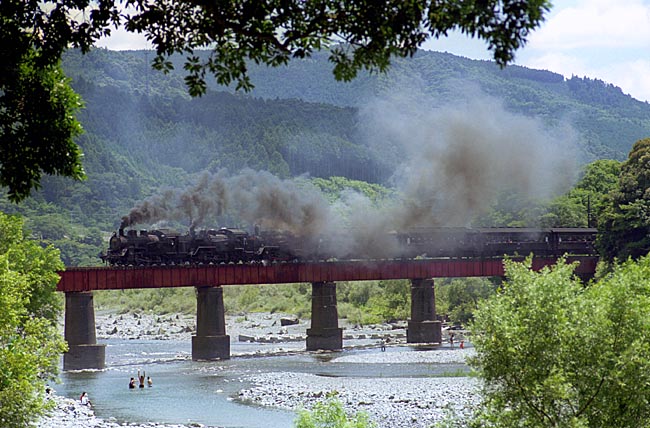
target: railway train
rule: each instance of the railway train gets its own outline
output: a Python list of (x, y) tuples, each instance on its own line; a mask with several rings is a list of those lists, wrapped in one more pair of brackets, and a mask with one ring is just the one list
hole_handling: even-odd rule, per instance
[[(144, 230), (119, 230), (110, 237), (108, 251), (99, 255), (110, 266), (242, 263), (258, 263), (321, 260), (343, 260), (373, 258), (483, 258), (534, 254), (538, 256), (585, 255), (596, 255), (595, 242), (597, 230), (593, 228), (473, 228), (451, 227), (425, 227), (390, 233), (387, 237), (391, 243), (391, 250), (378, 257), (376, 251), (367, 253), (362, 249), (350, 250), (345, 254), (335, 254), (325, 248), (336, 248), (337, 238), (334, 234), (309, 242), (289, 233), (278, 231), (256, 231), (252, 234), (240, 229), (231, 228), (192, 230), (184, 235), (170, 229)], [(341, 231), (349, 242), (352, 231)]]

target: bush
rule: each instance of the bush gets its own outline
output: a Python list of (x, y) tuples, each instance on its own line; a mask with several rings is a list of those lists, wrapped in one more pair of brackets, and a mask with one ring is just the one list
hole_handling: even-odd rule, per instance
[(311, 411), (305, 410), (299, 410), (297, 419), (294, 423), (296, 428), (370, 428), (376, 426), (369, 419), (365, 412), (359, 412), (351, 416), (347, 415), (341, 403), (338, 399), (330, 397), (327, 401), (316, 403)]
[(506, 262), (507, 280), (498, 293), (481, 304), (471, 328), (472, 340), (477, 352), (471, 363), (484, 381), (484, 400), (473, 426), (496, 427), (648, 427), (650, 419), (650, 324), (650, 257), (646, 256), (637, 263), (629, 262), (615, 268), (611, 274), (586, 287), (573, 276), (574, 265), (568, 265), (561, 261), (554, 267), (535, 272), (530, 269), (530, 259), (524, 264)]

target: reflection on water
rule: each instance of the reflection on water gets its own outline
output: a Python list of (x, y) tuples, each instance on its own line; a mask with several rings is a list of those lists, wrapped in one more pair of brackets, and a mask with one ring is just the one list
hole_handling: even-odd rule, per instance
[[(115, 417), (119, 422), (199, 423), (212, 426), (251, 428), (279, 427), (293, 427), (294, 413), (286, 411), (250, 406), (237, 401), (238, 391), (251, 386), (243, 379), (247, 375), (264, 372), (280, 372), (307, 373), (330, 377), (341, 378), (341, 382), (350, 377), (428, 377), (433, 375), (467, 370), (463, 364), (413, 364), (399, 362), (366, 364), (350, 363), (338, 358), (347, 355), (370, 356), (378, 350), (361, 350), (330, 353), (304, 353), (283, 356), (235, 358), (226, 361), (210, 362), (191, 362), (191, 342), (164, 341), (107, 340), (106, 357), (107, 369), (103, 371), (75, 372), (63, 372), (61, 378), (63, 383), (54, 387), (59, 394), (76, 399), (82, 391), (88, 391), (97, 416), (105, 418)], [(128, 385), (130, 377), (136, 377), (138, 369), (143, 371), (153, 379), (153, 387), (129, 389)], [(237, 352), (238, 344), (233, 342), (233, 353)], [(388, 353), (400, 348), (388, 348)]]

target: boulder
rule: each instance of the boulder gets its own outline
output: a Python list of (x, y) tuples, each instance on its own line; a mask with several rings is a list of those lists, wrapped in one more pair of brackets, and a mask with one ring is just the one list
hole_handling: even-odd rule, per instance
[(298, 318), (294, 317), (282, 317), (280, 320), (281, 326), (295, 325), (299, 324), (300, 320)]
[(238, 341), (241, 342), (253, 342), (255, 341), (255, 337), (247, 335), (240, 334), (238, 337)]

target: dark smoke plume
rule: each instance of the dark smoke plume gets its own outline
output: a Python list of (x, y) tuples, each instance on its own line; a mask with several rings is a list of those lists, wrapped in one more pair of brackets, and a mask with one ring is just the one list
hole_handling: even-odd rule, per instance
[(192, 228), (202, 225), (207, 216), (222, 216), (225, 212), (229, 212), (248, 224), (258, 224), (265, 228), (285, 230), (301, 236), (316, 235), (323, 232), (329, 208), (326, 200), (316, 189), (307, 182), (300, 183), (293, 180), (283, 180), (267, 172), (245, 171), (230, 177), (224, 170), (215, 175), (203, 174), (198, 183), (185, 189), (169, 190), (145, 200), (131, 210), (129, 214), (122, 219), (122, 228), (141, 223), (153, 223), (165, 220), (190, 220)]
[(394, 207), (379, 214), (386, 219), (382, 222), (398, 230), (422, 226), (468, 226), (477, 215), (487, 211), (499, 193), (504, 191), (520, 193), (540, 199), (547, 198), (570, 187), (575, 169), (573, 134), (567, 133), (556, 137), (537, 120), (506, 111), (497, 100), (475, 93), (466, 103), (434, 109), (413, 108), (412, 104), (392, 100), (379, 102), (368, 106), (362, 112), (369, 135), (369, 144), (389, 144), (391, 150), (401, 153), (404, 162), (398, 165), (393, 180), (401, 201)]
[(470, 226), (473, 218), (487, 211), (499, 193), (505, 191), (522, 193), (540, 198), (551, 196), (571, 185), (571, 175), (566, 172), (575, 170), (572, 134), (553, 135), (539, 121), (506, 111), (497, 100), (474, 94), (468, 102), (445, 108), (425, 109), (403, 100), (389, 99), (370, 104), (359, 112), (367, 139), (384, 157), (404, 159), (397, 166), (393, 181), (397, 197), (379, 208), (362, 195), (347, 191), (335, 205), (330, 205), (319, 191), (305, 180), (283, 180), (269, 173), (246, 170), (233, 176), (221, 171), (215, 175), (204, 174), (197, 184), (180, 190), (168, 190), (141, 203), (123, 218), (122, 227), (165, 220), (190, 221), (192, 227), (203, 225), (206, 218), (219, 217), (227, 213), (250, 225), (259, 223), (263, 228), (288, 231), (324, 246), (331, 245), (330, 252), (339, 255), (356, 254), (369, 257), (385, 257), (397, 253), (397, 243), (387, 232), (418, 227), (445, 226)]

